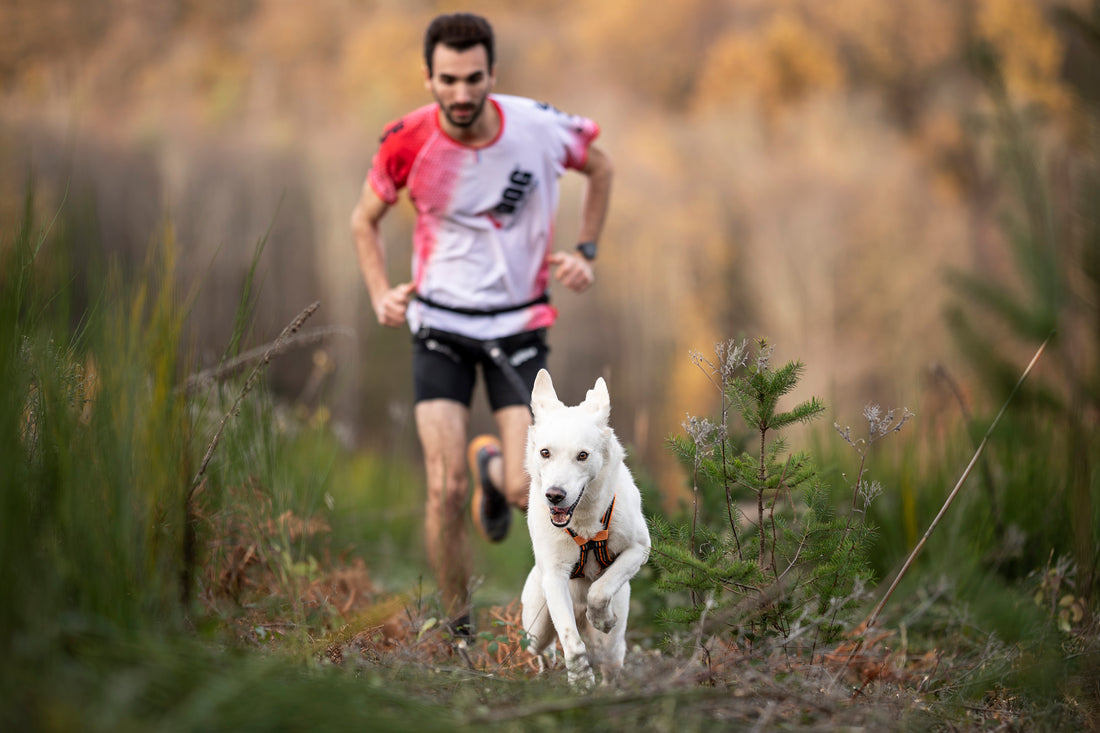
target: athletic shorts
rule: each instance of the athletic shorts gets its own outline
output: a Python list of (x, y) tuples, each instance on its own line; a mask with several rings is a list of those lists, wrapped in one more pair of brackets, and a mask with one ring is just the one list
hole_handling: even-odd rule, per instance
[[(528, 405), (535, 378), (539, 370), (546, 367), (549, 348), (546, 342), (546, 329), (538, 329), (488, 341), (483, 341), (435, 329), (423, 328), (414, 337), (413, 370), (415, 401), (450, 399), (470, 407), (478, 369), (482, 372), (490, 405), (493, 411), (509, 406)], [(511, 375), (494, 360), (491, 351), (494, 346), (498, 346), (497, 359), (506, 359), (511, 368)]]

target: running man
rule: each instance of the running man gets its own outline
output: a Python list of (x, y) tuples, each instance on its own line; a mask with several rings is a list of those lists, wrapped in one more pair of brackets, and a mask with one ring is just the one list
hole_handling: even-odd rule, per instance
[[(594, 281), (593, 262), (608, 208), (613, 170), (609, 157), (592, 143), (600, 129), (593, 120), (564, 113), (531, 99), (492, 93), (495, 82), (494, 36), (490, 24), (480, 16), (458, 13), (436, 17), (427, 28), (424, 43), (425, 85), (435, 101), (387, 125), (351, 219), (358, 260), (379, 324), (395, 328), (407, 323), (414, 335), (413, 364), (416, 424), (425, 462), (427, 488), (425, 531), (427, 551), (454, 634), (469, 635), (471, 554), (463, 515), (473, 474), (473, 522), (488, 541), (499, 542), (508, 534), (513, 506), (526, 511), (528, 487), (523, 458), (530, 417), (528, 405), (535, 375), (547, 362), (546, 331), (558, 316), (547, 295), (551, 277), (574, 292), (584, 292)], [(393, 285), (387, 277), (380, 222), (405, 188), (416, 213), (410, 282)], [(587, 178), (576, 248), (554, 251), (553, 237), (559, 194), (557, 181), (566, 169), (577, 170)], [(478, 370), (482, 376), (499, 436), (482, 435), (467, 444), (470, 407)]]

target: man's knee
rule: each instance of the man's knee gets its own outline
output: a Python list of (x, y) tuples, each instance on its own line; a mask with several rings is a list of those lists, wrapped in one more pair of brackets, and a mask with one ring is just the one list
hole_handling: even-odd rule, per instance
[(467, 479), (464, 476), (460, 481), (456, 479), (455, 483), (451, 484), (444, 495), (444, 503), (446, 510), (450, 513), (458, 513), (463, 511), (467, 501), (469, 492)]
[(509, 503), (525, 511), (528, 503), (529, 489), (529, 477), (524, 473), (517, 477), (512, 477), (506, 482), (505, 493)]
[(469, 482), (464, 466), (462, 471), (444, 470), (436, 472), (430, 472), (434, 477), (428, 481), (428, 502), (450, 510), (456, 508), (461, 509), (467, 500), (469, 489)]

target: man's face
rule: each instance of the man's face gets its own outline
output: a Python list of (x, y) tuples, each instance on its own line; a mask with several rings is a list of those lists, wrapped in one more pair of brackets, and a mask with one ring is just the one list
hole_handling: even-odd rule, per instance
[(440, 106), (448, 122), (457, 128), (469, 128), (478, 120), (495, 81), (493, 71), (489, 68), (487, 50), (480, 44), (460, 52), (439, 43), (433, 50), (432, 61), (432, 74), (426, 78), (426, 86)]

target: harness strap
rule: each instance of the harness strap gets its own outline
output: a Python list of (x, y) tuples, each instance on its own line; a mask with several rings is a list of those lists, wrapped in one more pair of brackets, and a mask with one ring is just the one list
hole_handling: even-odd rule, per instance
[[(533, 341), (517, 344), (513, 337), (483, 340), (437, 329), (427, 326), (421, 326), (415, 337), (428, 349), (446, 356), (457, 364), (462, 364), (465, 358), (455, 350), (482, 352), (500, 369), (506, 380), (524, 405), (530, 409), (530, 400), (531, 388), (517, 370), (517, 367), (538, 354), (537, 342)], [(524, 354), (523, 358), (515, 364), (511, 362), (511, 357), (505, 348), (513, 349), (513, 355)], [(545, 294), (543, 298), (548, 302), (548, 298)], [(539, 333), (546, 329), (537, 329)]]
[(497, 340), (493, 339), (483, 342), (483, 348), (492, 361), (498, 366), (517, 395), (521, 397), (530, 411), (530, 397), (531, 391), (509, 359)]
[(525, 309), (532, 306), (549, 303), (549, 296), (548, 292), (543, 292), (540, 296), (519, 304), (488, 309), (471, 308), (446, 305), (419, 294), (415, 294), (415, 298), (429, 307), (470, 316), (493, 316)]
[(568, 527), (564, 528), (578, 546), (580, 550), (580, 558), (574, 566), (570, 575), (570, 579), (584, 577), (584, 569), (587, 559), (587, 554), (590, 550), (602, 569), (609, 567), (615, 558), (608, 552), (607, 541), (609, 534), (609, 526), (613, 512), (616, 497), (613, 497), (612, 501), (600, 520), (603, 528), (590, 539), (582, 537)]

